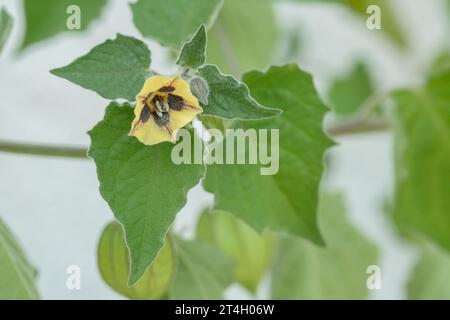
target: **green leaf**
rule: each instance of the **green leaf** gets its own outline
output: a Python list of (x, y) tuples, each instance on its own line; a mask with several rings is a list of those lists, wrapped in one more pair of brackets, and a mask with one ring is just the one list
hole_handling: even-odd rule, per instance
[(335, 113), (341, 116), (347, 116), (352, 115), (358, 111), (359, 111), (364, 102), (374, 93), (374, 86), (372, 83), (367, 67), (362, 63), (357, 63), (352, 71), (344, 76), (345, 77), (336, 80), (332, 85), (329, 95)]
[(0, 54), (10, 34), (12, 27), (13, 23), (13, 19), (12, 18), (7, 11), (3, 8), (2, 8), (0, 12)]
[(447, 0), (447, 12), (449, 19), (450, 17), (450, 0)]
[(197, 184), (204, 174), (204, 165), (177, 165), (172, 162), (171, 155), (173, 144), (167, 142), (152, 146), (147, 146), (141, 143), (134, 137), (127, 136), (134, 116), (133, 110), (129, 104), (121, 106), (116, 103), (111, 103), (106, 110), (105, 118), (90, 131), (91, 145), (88, 155), (95, 160), (100, 186), (100, 191), (103, 197), (108, 203), (118, 221), (124, 226), (127, 244), (130, 251), (131, 265), (129, 284), (134, 284), (150, 265), (162, 246), (166, 234), (176, 215), (186, 202), (186, 193)]
[(0, 300), (9, 300), (38, 299), (40, 298), (35, 283), (36, 271), (28, 261), (23, 251), (18, 244), (13, 235), (7, 228), (1, 219), (0, 222)]
[(67, 66), (49, 71), (55, 75), (64, 78), (87, 89), (95, 91), (104, 98), (109, 99), (125, 98), (130, 101), (134, 101), (137, 94), (139, 92), (150, 73), (149, 68), (151, 60), (151, 53), (145, 44), (141, 41), (134, 38), (118, 34), (114, 40), (108, 40), (92, 49), (89, 53), (77, 59)]
[(225, 0), (223, 6), (215, 23), (209, 32), (208, 36), (207, 63), (218, 65), (223, 72), (239, 77), (243, 72), (252, 69), (265, 69), (273, 61), (277, 45), (278, 33), (272, 1), (270, 0)]
[(431, 299), (435, 300), (440, 299), (450, 300), (450, 257), (448, 253), (435, 248), (430, 247), (424, 249), (419, 260), (414, 269), (408, 283), (408, 299), (420, 300)]
[(221, 6), (221, 0), (140, 0), (130, 5), (133, 13), (133, 19), (134, 23), (143, 36), (148, 37), (157, 41), (164, 46), (179, 48), (189, 37), (193, 35), (200, 25), (204, 24), (207, 26), (213, 22)]
[(433, 74), (444, 72), (447, 70), (450, 70), (450, 49), (448, 50), (442, 50), (444, 51), (438, 53), (433, 62), (430, 68), (429, 73), (432, 77)]
[(296, 65), (291, 64), (280, 67), (272, 67), (266, 73), (252, 72), (245, 74), (243, 78), (258, 101), (269, 106), (278, 106), (284, 110), (282, 115), (269, 121), (247, 121), (240, 124), (242, 128), (279, 129), (279, 171), (274, 175), (261, 175), (260, 165), (209, 165), (204, 182), (205, 189), (215, 194), (215, 208), (233, 213), (258, 231), (267, 228), (286, 231), (296, 235), (300, 235), (319, 243), (323, 242), (317, 226), (316, 217), (319, 185), (323, 170), (324, 151), (334, 143), (323, 133), (322, 122), (327, 109), (321, 101), (315, 89), (310, 75), (300, 70)]
[(168, 288), (171, 279), (174, 271), (174, 259), (172, 255), (171, 245), (167, 240), (152, 264), (143, 275), (140, 280), (130, 287), (128, 286), (127, 281), (130, 267), (128, 247), (126, 247), (125, 238), (122, 226), (116, 222), (111, 222), (105, 228), (101, 236), (97, 252), (99, 269), (103, 279), (112, 289), (125, 296), (132, 299), (156, 299), (161, 298)]
[(368, 267), (377, 263), (377, 248), (362, 236), (346, 219), (346, 210), (344, 206), (342, 196), (335, 194), (329, 194), (321, 197), (319, 216), (321, 228), (327, 247), (323, 248), (295, 237), (283, 235), (279, 237), (277, 253), (274, 259), (271, 290), (273, 299), (365, 299), (368, 293), (366, 282), (369, 276), (366, 272)]
[(204, 111), (202, 115), (208, 115), (215, 116), (227, 119), (233, 119), (252, 120), (272, 118), (282, 113), (277, 109), (272, 109), (264, 107), (251, 97), (248, 88), (245, 84), (238, 81), (233, 77), (221, 74), (217, 67), (212, 65), (206, 65), (199, 69), (198, 73), (208, 84), (209, 88), (208, 105), (203, 106)]
[(173, 246), (176, 257), (176, 273), (170, 287), (169, 292), (170, 298), (178, 300), (223, 299), (223, 292), (227, 286), (231, 284), (235, 265), (231, 258), (219, 252), (209, 245), (196, 241), (185, 241), (174, 237), (173, 242)]
[(284, 30), (279, 40), (280, 44), (277, 46), (280, 48), (277, 53), (276, 61), (284, 63), (288, 61), (296, 61), (301, 54), (304, 47), (304, 35), (300, 33), (297, 26), (293, 25), (288, 29)]
[[(364, 28), (366, 28), (366, 20), (371, 15), (367, 13), (367, 8), (371, 5), (376, 5), (380, 7), (381, 15), (381, 30), (375, 30), (372, 32), (381, 31), (398, 45), (404, 48), (407, 44), (407, 40), (405, 33), (400, 24), (394, 8), (392, 4), (394, 1), (386, 0), (289, 0), (293, 2), (306, 3), (341, 4), (360, 16), (363, 23), (364, 21)], [(286, 0), (278, 0), (282, 2)]]
[(450, 0), (447, 0), (447, 4), (448, 14), (450, 17)]
[[(399, 20), (393, 7), (392, 1), (388, 0), (340, 0), (340, 2), (347, 6), (356, 13), (360, 15), (363, 19), (368, 19), (369, 15), (367, 12), (367, 8), (371, 5), (376, 5), (380, 7), (381, 15), (381, 27), (383, 32), (392, 40), (399, 46), (404, 47), (407, 45), (407, 39), (405, 35), (404, 31), (399, 23)], [(364, 20), (364, 28), (366, 21)]]
[(395, 105), (394, 113), (395, 155), (395, 186), (393, 206), (393, 217), (400, 230), (406, 233), (416, 233), (424, 235), (445, 249), (450, 250), (450, 199), (448, 192), (450, 177), (450, 68), (439, 72), (435, 72), (422, 89), (397, 91), (394, 95)]
[(287, 1), (285, 2), (291, 2), (308, 3), (333, 3), (345, 1), (346, 0), (277, 0), (281, 2)]
[(271, 243), (269, 237), (259, 234), (242, 221), (236, 218), (231, 214), (221, 211), (205, 211), (198, 222), (196, 234), (198, 239), (213, 245), (226, 254), (234, 258), (238, 264), (235, 273), (235, 279), (251, 291), (255, 292), (262, 276), (267, 269), (271, 256)]
[(204, 25), (201, 25), (194, 37), (190, 41), (185, 43), (180, 53), (180, 55), (176, 63), (181, 66), (196, 69), (204, 64), (206, 59), (205, 55), (206, 43), (206, 30)]
[[(24, 48), (34, 43), (51, 37), (61, 32), (70, 32), (77, 33), (86, 30), (93, 20), (98, 18), (107, 0), (41, 0), (37, 1), (33, 0), (24, 0), (24, 5), (26, 25), (25, 34), (21, 47)], [(74, 14), (72, 10), (68, 11), (73, 4), (80, 8), (80, 29), (69, 30), (67, 26), (68, 19), (70, 21), (72, 15)]]

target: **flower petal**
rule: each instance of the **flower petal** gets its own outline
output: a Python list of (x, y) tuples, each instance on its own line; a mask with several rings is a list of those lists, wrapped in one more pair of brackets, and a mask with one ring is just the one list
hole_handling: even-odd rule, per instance
[(193, 95), (190, 89), (189, 84), (180, 77), (178, 77), (174, 79), (174, 84), (172, 85), (176, 88), (175, 89), (172, 93), (172, 94), (180, 96), (185, 100), (186, 104), (198, 107), (199, 105), (198, 99)]
[(172, 83), (178, 76), (169, 77), (167, 76), (156, 75), (146, 80), (146, 81), (142, 89), (139, 93), (138, 96), (144, 96), (156, 91), (162, 87), (166, 86)]
[(176, 130), (183, 127), (187, 124), (191, 122), (196, 115), (202, 112), (202, 110), (200, 107), (196, 108), (191, 108), (187, 107), (180, 111), (171, 110), (169, 111), (170, 119), (170, 127), (173, 132), (176, 133)]
[[(187, 124), (192, 121), (195, 116), (203, 111), (196, 97), (192, 94), (188, 83), (182, 79), (179, 75), (173, 77), (159, 76), (153, 76), (146, 81), (137, 98), (136, 105), (134, 112), (136, 116), (131, 126), (130, 135), (136, 136), (139, 141), (147, 145), (151, 145), (166, 141), (170, 141), (174, 142), (178, 129), (183, 127)], [(147, 104), (153, 103), (152, 98), (156, 94), (169, 100), (169, 107), (168, 122), (160, 121), (154, 109), (154, 104), (151, 108), (153, 114), (149, 117), (141, 115), (143, 109), (145, 105), (142, 97), (147, 97)], [(176, 110), (170, 107), (170, 103), (176, 106)]]
[[(172, 132), (174, 131), (169, 127), (157, 125), (153, 117), (151, 117), (148, 122), (142, 124), (138, 124), (133, 133), (134, 136), (142, 143), (148, 145), (152, 145), (160, 143), (160, 142), (169, 141), (173, 142), (174, 140)], [(139, 120), (134, 119), (133, 124), (133, 128)]]

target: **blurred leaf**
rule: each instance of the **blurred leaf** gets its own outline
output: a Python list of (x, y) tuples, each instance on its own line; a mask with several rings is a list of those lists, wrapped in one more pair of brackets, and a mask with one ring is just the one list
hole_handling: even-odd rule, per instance
[(189, 299), (189, 300), (210, 299), (222, 299), (225, 288), (232, 283), (234, 268), (234, 264), (231, 258), (219, 252), (209, 245), (196, 241), (187, 241), (176, 238), (173, 239), (173, 247), (176, 257), (176, 272), (169, 290), (170, 299), (182, 300)]
[(447, 7), (448, 17), (447, 21), (450, 21), (450, 0), (448, 0), (446, 1)]
[(122, 226), (116, 222), (111, 222), (106, 227), (102, 233), (97, 252), (99, 269), (103, 279), (112, 289), (125, 296), (132, 299), (159, 299), (167, 290), (174, 271), (174, 261), (170, 244), (167, 240), (152, 264), (136, 284), (129, 287), (127, 281), (130, 267), (128, 247), (126, 247), (125, 238)]
[(278, 249), (274, 261), (272, 280), (272, 299), (365, 299), (368, 293), (366, 282), (369, 276), (366, 272), (367, 267), (377, 263), (377, 248), (367, 240), (347, 221), (345, 208), (342, 197), (338, 194), (329, 194), (321, 196), (319, 215), (320, 224), (327, 247), (319, 247), (305, 240), (290, 236), (280, 235), (278, 241)]
[(134, 101), (137, 94), (142, 87), (149, 74), (149, 68), (151, 60), (151, 53), (145, 44), (141, 41), (134, 38), (118, 34), (114, 40), (108, 40), (92, 49), (89, 53), (77, 59), (67, 66), (49, 71), (54, 75), (64, 78), (87, 89), (95, 91), (104, 98), (109, 99), (124, 98), (130, 101)]
[(444, 51), (439, 53), (435, 59), (434, 60), (432, 64), (430, 72), (429, 71), (431, 77), (434, 74), (444, 72), (448, 70), (450, 70), (450, 51), (446, 50)]
[(205, 211), (200, 218), (197, 227), (197, 239), (204, 241), (216, 247), (226, 254), (234, 258), (238, 264), (235, 273), (235, 279), (251, 291), (255, 292), (262, 276), (268, 267), (271, 254), (271, 244), (269, 238), (259, 234), (243, 222), (227, 212), (219, 211)]
[(344, 0), (279, 0), (277, 1), (284, 2), (282, 1), (291, 2), (295, 2), (312, 3), (335, 3), (343, 1), (346, 1)]
[(0, 222), (0, 300), (9, 300), (38, 299), (40, 298), (35, 283), (36, 271), (28, 261), (23, 251), (18, 244), (13, 235), (7, 228), (1, 219)]
[(381, 25), (382, 29), (394, 42), (403, 47), (407, 45), (407, 40), (399, 22), (398, 18), (393, 7), (391, 0), (339, 0), (345, 4), (351, 9), (355, 12), (360, 15), (366, 20), (369, 16), (367, 12), (367, 8), (371, 5), (376, 5), (380, 7), (381, 13)]
[(283, 35), (280, 35), (279, 44), (280, 49), (279, 50), (276, 61), (279, 61), (280, 63), (284, 63), (298, 60), (298, 56), (299, 57), (303, 48), (303, 38), (302, 40), (303, 35), (299, 31), (297, 26), (293, 25), (288, 29), (283, 31)]
[(374, 92), (374, 88), (367, 67), (362, 63), (357, 63), (351, 72), (343, 77), (334, 81), (330, 90), (329, 96), (335, 113), (341, 116), (349, 116), (360, 110), (360, 109), (363, 104)]
[(182, 48), (180, 55), (176, 63), (181, 66), (186, 67), (194, 68), (195, 69), (201, 66), (205, 63), (206, 35), (205, 25), (202, 25), (192, 39), (188, 42), (186, 42)]
[(274, 50), (276, 47), (278, 32), (277, 28), (271, 0), (225, 0), (224, 5), (215, 23), (211, 29), (208, 35), (207, 62), (218, 65), (223, 72), (236, 76), (240, 76), (242, 72), (252, 69), (264, 69), (269, 65), (274, 57)]
[(408, 299), (420, 300), (431, 299), (435, 300), (440, 299), (450, 300), (450, 257), (447, 253), (434, 248), (427, 248), (424, 249), (418, 262), (415, 267), (408, 284)]
[(12, 18), (4, 8), (2, 8), (0, 12), (0, 54), (10, 34), (12, 27), (13, 23), (13, 19)]
[(178, 48), (191, 36), (196, 32), (200, 25), (204, 24), (208, 26), (213, 22), (221, 5), (222, 1), (218, 0), (140, 0), (130, 5), (133, 13), (133, 19), (134, 23), (143, 36), (148, 37), (157, 41), (162, 45), (171, 47)]
[(175, 165), (171, 158), (172, 143), (163, 143), (152, 146), (147, 146), (141, 143), (134, 137), (127, 136), (134, 116), (133, 110), (129, 104), (121, 106), (113, 102), (107, 108), (105, 118), (90, 131), (91, 145), (88, 155), (95, 160), (100, 186), (100, 192), (111, 208), (115, 216), (124, 227), (131, 260), (131, 268), (129, 280), (129, 284), (134, 284), (142, 275), (154, 259), (162, 246), (167, 232), (179, 210), (185, 205), (187, 192), (198, 183), (204, 172), (204, 165)]
[(427, 236), (436, 243), (450, 251), (450, 198), (448, 194), (450, 176), (450, 68), (441, 72), (435, 72), (422, 89), (397, 91), (394, 95), (396, 105), (394, 114), (395, 152), (395, 187), (393, 209), (393, 216), (398, 227), (405, 233), (414, 232)]
[[(26, 25), (25, 34), (21, 47), (24, 48), (34, 43), (51, 37), (61, 32), (78, 32), (86, 30), (91, 22), (100, 16), (100, 14), (107, 0), (24, 0), (24, 5)], [(71, 16), (71, 12), (67, 14), (67, 8), (73, 5), (80, 7), (81, 25), (79, 30), (69, 30), (67, 27), (67, 19)]]
[[(371, 5), (376, 5), (380, 7), (381, 15), (381, 23), (382, 31), (386, 33), (386, 35), (398, 45), (404, 48), (407, 44), (407, 40), (397, 17), (391, 0), (290, 0), (290, 1), (302, 3), (338, 3), (344, 5), (364, 19), (364, 28), (365, 26), (365, 20), (371, 15), (367, 13), (367, 8)], [(278, 0), (282, 2), (286, 0)]]
[(270, 109), (263, 106), (252, 98), (246, 85), (236, 80), (234, 77), (221, 74), (217, 67), (213, 65), (206, 65), (199, 69), (198, 73), (207, 83), (209, 88), (208, 105), (202, 105), (203, 109), (203, 115), (209, 115), (221, 117), (227, 119), (232, 119), (253, 120), (271, 118), (279, 115), (281, 111), (277, 109)]
[[(324, 151), (334, 143), (323, 133), (322, 122), (327, 109), (321, 101), (314, 87), (311, 76), (299, 69), (297, 65), (291, 64), (279, 67), (272, 67), (265, 73), (253, 71), (244, 75), (243, 79), (256, 99), (265, 105), (272, 107), (279, 107), (284, 111), (280, 117), (265, 121), (250, 121), (242, 122), (238, 126), (243, 128), (268, 129), (279, 129), (279, 164), (279, 172), (274, 175), (261, 175), (260, 165), (209, 165), (203, 185), (207, 191), (214, 193), (215, 199), (214, 208), (227, 211), (236, 215), (258, 231), (268, 228), (275, 230), (281, 230), (305, 237), (318, 243), (322, 243), (316, 220), (318, 189), (323, 170)], [(273, 164), (278, 165), (278, 159), (275, 158)]]

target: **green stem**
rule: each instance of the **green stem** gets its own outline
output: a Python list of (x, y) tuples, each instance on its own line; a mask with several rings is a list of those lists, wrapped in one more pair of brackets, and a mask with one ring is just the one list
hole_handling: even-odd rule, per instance
[[(0, 152), (31, 155), (39, 156), (56, 157), (68, 158), (87, 159), (87, 148), (79, 147), (62, 146), (52, 145), (43, 145), (33, 144), (2, 141), (0, 139)], [(389, 129), (389, 124), (385, 121), (378, 121), (356, 120), (355, 121), (351, 121), (337, 125), (326, 130), (332, 137), (352, 134), (376, 132), (381, 131), (385, 131)]]
[(87, 148), (78, 147), (43, 145), (33, 144), (2, 141), (0, 139), (0, 152), (19, 154), (35, 155), (40, 156), (59, 157), (72, 158), (87, 159)]
[(357, 119), (355, 120), (349, 121), (329, 128), (325, 131), (332, 137), (362, 133), (370, 133), (389, 130), (390, 127), (387, 121), (381, 120), (370, 120), (372, 121), (364, 120)]

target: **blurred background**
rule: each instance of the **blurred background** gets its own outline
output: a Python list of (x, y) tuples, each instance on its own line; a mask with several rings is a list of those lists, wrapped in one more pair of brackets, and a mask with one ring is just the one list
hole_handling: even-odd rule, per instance
[[(96, 249), (101, 231), (112, 218), (112, 213), (104, 200), (100, 197), (94, 163), (88, 160), (41, 157), (0, 152), (0, 216), (16, 235), (31, 261), (39, 271), (37, 285), (43, 299), (121, 299), (118, 295), (103, 282), (97, 268)], [(358, 61), (364, 64), (373, 84), (372, 90), (383, 92), (393, 89), (420, 85), (432, 62), (449, 41), (448, 2), (443, 0), (391, 0), (397, 21), (408, 42), (408, 49), (382, 34), (380, 30), (368, 30), (365, 26), (365, 19), (334, 3), (274, 1), (273, 8), (277, 27), (275, 45), (269, 49), (272, 63), (295, 62), (314, 76), (315, 83), (323, 99), (329, 102), (332, 83), (350, 73)], [(50, 74), (49, 70), (69, 63), (106, 39), (115, 37), (116, 32), (144, 39), (152, 51), (152, 68), (166, 74), (175, 72), (171, 54), (156, 43), (142, 37), (132, 22), (132, 15), (127, 1), (108, 1), (99, 18), (92, 22), (84, 32), (64, 32), (19, 51), (23, 36), (25, 23), (21, 1), (0, 0), (0, 7), (4, 6), (15, 19), (12, 33), (0, 57), (0, 140), (86, 147), (90, 144), (86, 132), (102, 119), (107, 101), (92, 91), (85, 90)], [(393, 187), (393, 166), (392, 135), (387, 131), (352, 135), (339, 135), (335, 137), (339, 145), (330, 150), (327, 159), (328, 166), (322, 184), (324, 188), (343, 192), (351, 221), (359, 230), (379, 248), (382, 273), (382, 289), (369, 292), (372, 299), (402, 299), (406, 297), (405, 284), (418, 257), (416, 250), (398, 236), (384, 208)], [(198, 186), (189, 192), (187, 206), (179, 213), (174, 228), (187, 238), (192, 237), (196, 219), (203, 208), (212, 202), (213, 197)], [(68, 290), (66, 286), (68, 265), (80, 265), (82, 275), (82, 290)], [(239, 285), (233, 285), (226, 291), (226, 298), (242, 299), (255, 297)], [(258, 290), (256, 298), (268, 298), (266, 279)], [(335, 115), (328, 115), (326, 124), (335, 122)], [(232, 32), (240, 32), (237, 24)], [(42, 12), (42, 20), (46, 18), (46, 12)]]

